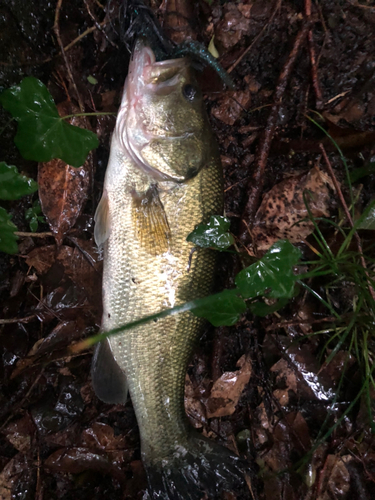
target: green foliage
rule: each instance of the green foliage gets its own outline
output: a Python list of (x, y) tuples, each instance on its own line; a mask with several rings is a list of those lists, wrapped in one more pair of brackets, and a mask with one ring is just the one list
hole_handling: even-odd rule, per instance
[(35, 200), (32, 205), (32, 207), (28, 208), (25, 212), (25, 218), (29, 223), (30, 230), (33, 232), (36, 232), (38, 227), (38, 223), (44, 223), (45, 219), (43, 215), (40, 214), (42, 213), (41, 208), (40, 202), (39, 200)]
[(17, 241), (18, 237), (14, 233), (18, 228), (10, 221), (11, 217), (4, 208), (0, 207), (0, 251), (11, 254), (15, 254), (18, 250)]
[(194, 301), (195, 307), (191, 310), (195, 315), (206, 319), (215, 326), (231, 326), (238, 322), (238, 321), (247, 308), (246, 304), (242, 298), (238, 296), (238, 290), (224, 290), (223, 292), (201, 299)]
[(98, 146), (98, 137), (90, 131), (68, 124), (59, 114), (51, 95), (43, 83), (34, 77), (25, 77), (20, 85), (9, 88), (0, 94), (0, 103), (19, 122), (15, 142), (22, 155), (26, 159), (42, 162), (46, 162), (54, 158), (58, 158), (75, 167), (80, 167), (85, 162), (88, 152)]
[(288, 241), (281, 240), (273, 245), (262, 259), (243, 270), (237, 276), (235, 282), (242, 297), (246, 299), (256, 297), (263, 295), (267, 292), (267, 296), (273, 298), (284, 298), (288, 299), (293, 297), (296, 278), (293, 272), (293, 266), (296, 266), (301, 257), (301, 252)]
[(19, 173), (16, 167), (12, 165), (8, 165), (4, 162), (0, 162), (0, 199), (5, 200), (12, 200), (19, 199), (20, 197), (34, 193), (38, 188), (38, 184), (33, 180)]
[[(31, 179), (23, 175), (19, 174), (16, 167), (8, 165), (4, 162), (0, 162), (0, 199), (7, 200), (13, 200), (21, 198), (22, 196), (34, 193), (38, 188), (38, 184)], [(17, 253), (18, 249), (17, 244), (18, 237), (14, 234), (17, 228), (11, 221), (11, 217), (4, 208), (0, 207), (0, 251), (11, 254)]]
[(93, 85), (94, 85), (98, 84), (98, 80), (94, 77), (91, 75), (90, 74), (87, 78), (88, 82)]
[(203, 248), (213, 248), (219, 250), (224, 250), (231, 246), (234, 242), (233, 236), (228, 232), (230, 227), (230, 221), (226, 218), (222, 216), (211, 216), (209, 223), (205, 224), (200, 224), (196, 226), (192, 233), (188, 234), (187, 241)]

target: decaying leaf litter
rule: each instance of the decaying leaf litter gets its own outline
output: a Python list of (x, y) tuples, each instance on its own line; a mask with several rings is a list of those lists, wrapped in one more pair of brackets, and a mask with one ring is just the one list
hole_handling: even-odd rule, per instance
[[(288, 237), (302, 249), (306, 261), (316, 260), (316, 252), (323, 252), (311, 232), (314, 228), (303, 200), (307, 200), (312, 217), (333, 221), (338, 227), (320, 220), (318, 228), (334, 255), (344, 238), (339, 228), (349, 228), (336, 186), (342, 192), (354, 220), (374, 197), (374, 48), (371, 42), (375, 21), (375, 9), (370, 2), (278, 2), (189, 2), (190, 9), (182, 2), (152, 2), (151, 6), (171, 33), (178, 37), (195, 36), (207, 46), (213, 37), (223, 65), (233, 76), (237, 90), (223, 90), (214, 75), (204, 75), (207, 104), (220, 147), (224, 168), (226, 213), (241, 256), (221, 253), (216, 289), (233, 288), (235, 274), (262, 254), (274, 239)], [(39, 223), (38, 232), (45, 237), (20, 236), (18, 254), (11, 257), (1, 253), (1, 336), (2, 364), (1, 417), (2, 425), (0, 498), (67, 498), (85, 497), (140, 498), (146, 485), (140, 458), (137, 431), (130, 402), (125, 407), (104, 405), (94, 397), (88, 376), (91, 357), (89, 353), (68, 357), (66, 348), (72, 341), (97, 331), (100, 321), (100, 257), (92, 241), (93, 213), (100, 195), (114, 118), (100, 115), (89, 123), (101, 140), (87, 171), (93, 182), (70, 181), (66, 166), (61, 165), (62, 189), (48, 188), (53, 174), (42, 176), (44, 166), (39, 164), (39, 182), (44, 190), (43, 212), (50, 224)], [(363, 385), (358, 360), (362, 353), (343, 342), (335, 352), (335, 341), (327, 342), (327, 335), (336, 335), (331, 311), (305, 288), (284, 308), (263, 318), (246, 313), (235, 327), (208, 327), (188, 369), (186, 388), (186, 411), (194, 426), (213, 439), (222, 439), (258, 465), (258, 479), (251, 484), (254, 498), (371, 498), (374, 493), (374, 449), (366, 397), (357, 398)], [(23, 77), (33, 75), (46, 83), (57, 104), (67, 100), (88, 112), (117, 111), (129, 55), (120, 45), (117, 2), (103, 9), (98, 2), (85, 1), (78, 5), (67, 0), (58, 3), (58, 29), (51, 30), (56, 20), (56, 4), (32, 5), (34, 21), (11, 0), (1, 7), (2, 21), (1, 90), (19, 83)], [(323, 276), (304, 280), (342, 319), (344, 331), (360, 298), (351, 280), (334, 283)], [(37, 165), (22, 159), (13, 144), (16, 126), (1, 108), (3, 160), (36, 180)], [(37, 196), (2, 203), (21, 233), (31, 232), (24, 215)], [(351, 198), (342, 161), (331, 141), (306, 116), (319, 121), (341, 147), (352, 175), (360, 168), (365, 175), (354, 183)], [(360, 232), (361, 244), (371, 258), (372, 231)], [(374, 344), (369, 331), (366, 354), (371, 372)], [(323, 145), (337, 181), (335, 186), (319, 145)], [(67, 46), (64, 59), (59, 57), (59, 45)], [(354, 238), (348, 250), (359, 251)], [(368, 393), (371, 405), (374, 391), (370, 384)], [(357, 337), (367, 333), (355, 327)], [(350, 413), (343, 414), (353, 401)], [(185, 18), (191, 16), (188, 30)]]

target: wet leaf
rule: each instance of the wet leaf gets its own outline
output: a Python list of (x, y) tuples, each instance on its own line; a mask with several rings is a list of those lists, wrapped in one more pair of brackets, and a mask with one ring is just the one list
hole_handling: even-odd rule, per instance
[(44, 245), (46, 246), (36, 248), (29, 252), (26, 258), (27, 265), (36, 269), (37, 273), (42, 274), (46, 273), (50, 268), (56, 259), (56, 245)]
[(331, 182), (328, 176), (316, 167), (307, 172), (288, 178), (277, 184), (268, 192), (264, 195), (261, 205), (256, 214), (252, 232), (254, 244), (258, 251), (265, 251), (276, 241), (280, 239), (287, 239), (293, 243), (297, 243), (305, 239), (314, 229), (314, 225), (310, 220), (306, 220), (309, 214), (305, 204), (304, 195), (305, 190), (309, 193), (307, 199), (312, 216), (316, 218), (329, 215), (328, 205), (330, 200), (329, 186)]
[(350, 455), (339, 456), (330, 454), (327, 458), (323, 468), (320, 473), (318, 484), (319, 486), (318, 491), (317, 500), (328, 500), (331, 498), (337, 499), (337, 500), (346, 498), (350, 488), (350, 474), (347, 467), (354, 458)]
[(251, 94), (249, 89), (242, 91), (228, 91), (217, 101), (217, 106), (212, 109), (212, 115), (216, 118), (228, 125), (233, 125), (249, 107), (251, 103)]
[(196, 428), (202, 428), (203, 425), (207, 423), (206, 412), (205, 406), (201, 400), (201, 395), (199, 391), (195, 391), (193, 384), (188, 374), (186, 374), (185, 381), (185, 386), (184, 403), (185, 411), (188, 417), (191, 424)]
[(242, 393), (250, 378), (252, 371), (252, 366), (249, 358), (243, 355), (236, 364), (241, 368), (237, 371), (233, 372), (224, 372), (222, 376), (217, 380), (215, 382), (212, 388), (210, 396), (206, 403), (207, 413), (208, 418), (228, 416), (235, 412), (236, 406)]
[(246, 311), (247, 308), (245, 302), (238, 295), (238, 290), (225, 290), (222, 292), (203, 299), (199, 299), (195, 301), (196, 306), (192, 311), (196, 316), (204, 318), (208, 320), (215, 326), (230, 326), (236, 323), (239, 319), (242, 313)]
[(220, 250), (228, 249), (234, 242), (234, 237), (228, 232), (230, 227), (230, 222), (226, 217), (220, 216), (211, 216), (209, 223), (205, 224), (200, 224), (190, 233), (186, 239), (200, 247), (205, 248), (214, 248)]
[[(20, 452), (7, 462), (0, 473), (0, 496), (1, 500), (11, 500), (15, 498), (25, 498), (24, 493), (30, 491), (31, 483), (30, 473), (25, 472), (30, 470), (27, 461), (27, 455), (21, 452)], [(17, 491), (18, 487), (20, 487), (21, 491)]]
[(82, 434), (82, 440), (90, 449), (97, 450), (113, 451), (114, 450), (121, 450), (125, 449), (126, 441), (125, 436), (121, 435), (115, 435), (114, 430), (112, 427), (104, 423), (98, 422), (94, 422), (91, 427), (84, 430)]
[(222, 20), (217, 25), (215, 31), (215, 36), (220, 46), (227, 50), (231, 48), (239, 42), (244, 35), (248, 32), (251, 23), (249, 19), (239, 10), (238, 6), (230, 2), (224, 6)]
[(52, 97), (44, 84), (34, 77), (25, 77), (20, 85), (12, 87), (2, 92), (0, 96), (0, 103), (19, 122), (15, 142), (22, 155), (26, 159), (42, 162), (46, 162), (58, 157), (74, 167), (79, 167), (84, 163), (89, 151), (99, 146), (97, 136), (90, 131), (69, 124), (60, 117)]
[(44, 464), (47, 469), (54, 471), (76, 474), (88, 470), (94, 470), (103, 474), (109, 474), (122, 482), (124, 479), (124, 475), (120, 468), (109, 459), (104, 452), (97, 452), (95, 453), (86, 448), (80, 447), (74, 448), (63, 448), (58, 450), (53, 453), (46, 459)]
[(297, 264), (301, 257), (301, 253), (299, 249), (295, 248), (289, 241), (281, 240), (273, 245), (263, 258), (237, 274), (236, 279), (236, 284), (243, 298), (252, 298), (263, 295), (267, 293), (267, 297), (278, 298), (291, 298), (294, 294), (295, 282), (297, 278), (293, 272), (293, 267)]
[(11, 221), (11, 217), (4, 208), (0, 207), (0, 251), (10, 254), (15, 254), (18, 250), (17, 242), (18, 238), (14, 233), (18, 229)]
[(14, 200), (26, 195), (34, 193), (38, 188), (37, 182), (19, 173), (17, 168), (12, 165), (8, 165), (4, 162), (0, 162), (0, 199), (7, 200)]
[(90, 154), (89, 158), (81, 168), (75, 168), (66, 164), (63, 160), (57, 159), (52, 160), (47, 163), (40, 163), (38, 173), (39, 193), (42, 209), (50, 227), (56, 238), (57, 243), (61, 244), (65, 235), (74, 225), (82, 210), (84, 204), (87, 198), (90, 181), (90, 168), (89, 161), (92, 159)]

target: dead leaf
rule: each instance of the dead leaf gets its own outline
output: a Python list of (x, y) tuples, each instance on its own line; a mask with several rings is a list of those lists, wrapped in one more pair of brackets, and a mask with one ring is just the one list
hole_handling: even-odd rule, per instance
[(38, 274), (43, 274), (47, 272), (55, 261), (56, 257), (56, 245), (47, 245), (45, 246), (36, 248), (29, 252), (26, 258), (26, 264), (31, 267), (34, 267)]
[(354, 458), (349, 455), (342, 456), (328, 455), (325, 463), (319, 478), (319, 488), (317, 500), (343, 500), (347, 498), (346, 495), (349, 491), (350, 487), (350, 475), (346, 465)]
[(94, 422), (90, 428), (84, 430), (82, 434), (82, 440), (85, 445), (90, 448), (94, 450), (103, 450), (107, 451), (114, 450), (123, 450), (125, 447), (125, 436), (120, 435), (116, 436), (112, 427), (104, 423)]
[(35, 431), (35, 427), (28, 413), (25, 416), (11, 423), (7, 426), (3, 432), (6, 437), (11, 444), (19, 451), (24, 453), (30, 450), (31, 438)]
[(185, 383), (185, 395), (184, 400), (185, 410), (190, 422), (196, 428), (200, 428), (207, 423), (206, 412), (205, 406), (202, 402), (199, 394), (197, 395), (190, 378), (188, 374), (186, 374)]
[(309, 171), (287, 179), (274, 186), (264, 197), (255, 217), (252, 233), (254, 244), (258, 251), (265, 251), (275, 242), (280, 239), (287, 239), (294, 244), (302, 241), (313, 232), (314, 227), (312, 222), (305, 220), (308, 216), (308, 212), (303, 197), (305, 191), (309, 192), (306, 197), (312, 216), (316, 217), (329, 216), (328, 206), (330, 198), (328, 187), (334, 188), (329, 177), (316, 166)]
[(229, 125), (233, 125), (241, 116), (244, 110), (248, 109), (250, 105), (251, 101), (251, 94), (249, 89), (246, 89), (242, 91), (227, 91), (222, 98), (218, 99), (217, 106), (213, 108), (211, 112), (214, 117)]
[(87, 448), (76, 447), (74, 448), (63, 448), (56, 451), (49, 456), (45, 461), (44, 466), (48, 469), (52, 471), (77, 474), (87, 470), (93, 470), (105, 474), (110, 474), (119, 481), (124, 482), (125, 476), (121, 469), (116, 465), (102, 452), (93, 452)]
[(207, 416), (208, 418), (228, 416), (234, 413), (240, 397), (251, 376), (252, 370), (251, 362), (248, 356), (243, 355), (236, 364), (241, 368), (237, 371), (233, 372), (225, 372), (213, 385), (210, 396), (206, 402)]
[(74, 247), (64, 246), (49, 245), (32, 250), (27, 256), (26, 261), (27, 265), (35, 268), (39, 274), (45, 274), (52, 266), (56, 262), (63, 265), (66, 275), (76, 284), (79, 289), (84, 289), (92, 294), (101, 293), (101, 279), (102, 259), (93, 240), (83, 240), (76, 238), (71, 238), (75, 245)]
[(0, 474), (0, 500), (11, 500), (14, 498), (13, 494), (14, 488), (25, 469), (29, 468), (26, 457), (23, 453), (18, 453), (7, 463), (3, 469)]
[(221, 48), (227, 50), (235, 46), (240, 41), (244, 34), (248, 32), (250, 25), (250, 10), (245, 7), (240, 10), (235, 4), (229, 3), (223, 7), (224, 15), (221, 21), (215, 26), (215, 41), (217, 41)]
[(295, 371), (291, 369), (288, 363), (285, 359), (281, 359), (271, 367), (270, 371), (277, 372), (276, 383), (280, 383), (280, 380), (284, 382), (287, 390), (290, 390), (297, 394), (297, 377)]
[(91, 240), (86, 241), (75, 239), (76, 247), (63, 246), (60, 248), (57, 257), (57, 261), (61, 263), (64, 267), (65, 272), (69, 277), (79, 288), (84, 289), (95, 295), (98, 290), (101, 295), (101, 269), (102, 263), (95, 243)]
[[(51, 230), (54, 234), (56, 239), (57, 245), (61, 245), (65, 235), (74, 225), (82, 210), (84, 204), (87, 198), (92, 170), (93, 157), (91, 152), (83, 166), (79, 168), (75, 168), (67, 164), (62, 159), (54, 159), (46, 163), (40, 163), (38, 169), (39, 196), (43, 213), (46, 217)], [(70, 114), (74, 111), (65, 102), (57, 106), (61, 116)], [(78, 126), (87, 126), (86, 121), (83, 122), (81, 117), (75, 117), (69, 120), (70, 124)]]

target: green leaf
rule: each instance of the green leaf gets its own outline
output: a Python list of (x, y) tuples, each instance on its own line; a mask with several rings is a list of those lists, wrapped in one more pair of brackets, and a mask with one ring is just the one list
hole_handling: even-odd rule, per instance
[(201, 299), (194, 300), (195, 307), (191, 310), (196, 316), (204, 318), (208, 320), (215, 326), (230, 326), (235, 324), (239, 319), (242, 313), (246, 311), (247, 308), (245, 303), (242, 298), (238, 297), (238, 290), (224, 290), (223, 292)]
[(0, 199), (7, 200), (14, 200), (26, 195), (34, 193), (38, 188), (38, 184), (33, 180), (19, 173), (16, 167), (12, 165), (8, 165), (4, 162), (0, 162)]
[(18, 252), (18, 247), (16, 242), (18, 238), (14, 233), (18, 229), (11, 221), (11, 217), (4, 208), (0, 207), (0, 251), (11, 254), (14, 254)]
[(15, 142), (23, 157), (27, 159), (42, 162), (46, 162), (54, 158), (58, 158), (75, 167), (83, 165), (90, 150), (98, 147), (98, 137), (90, 131), (69, 124), (59, 116), (56, 106), (48, 90), (42, 82), (33, 77), (25, 77), (20, 85), (9, 88), (0, 94), (0, 102), (12, 115), (18, 122), (18, 127)]
[(222, 216), (211, 216), (209, 224), (198, 224), (195, 228), (187, 237), (187, 241), (191, 242), (200, 247), (205, 248), (213, 248), (219, 250), (224, 250), (231, 246), (234, 242), (234, 238), (228, 231), (230, 227), (230, 221), (226, 218)]
[(294, 288), (297, 277), (293, 272), (293, 268), (298, 262), (301, 256), (300, 250), (296, 248), (288, 241), (284, 240), (280, 240), (271, 247), (261, 260), (251, 265), (237, 274), (235, 282), (243, 298), (253, 298), (264, 295), (274, 298), (291, 298), (294, 293)]
[(87, 78), (88, 82), (93, 85), (96, 85), (98, 82), (98, 80), (94, 77), (91, 75), (90, 74)]
[(25, 211), (25, 219), (30, 222), (29, 223), (30, 229), (32, 232), (36, 232), (38, 227), (38, 222), (44, 223), (45, 221), (44, 217), (39, 215), (40, 213), (41, 215), (41, 209), (40, 200), (35, 200), (32, 206)]

